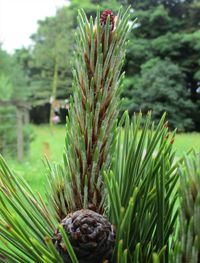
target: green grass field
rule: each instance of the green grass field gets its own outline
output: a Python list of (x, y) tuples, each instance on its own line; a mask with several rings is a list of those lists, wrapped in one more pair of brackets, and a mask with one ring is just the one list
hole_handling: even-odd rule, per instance
[[(24, 161), (20, 163), (15, 160), (7, 159), (7, 161), (13, 171), (23, 176), (32, 187), (34, 191), (39, 191), (44, 197), (44, 190), (48, 187), (46, 184), (45, 167), (43, 163), (44, 158), (45, 154), (52, 162), (62, 162), (62, 156), (64, 151), (65, 129), (65, 125), (61, 126), (55, 126), (52, 130), (47, 126), (33, 126), (33, 130), (35, 135), (35, 139), (31, 144), (30, 156), (27, 156)], [(181, 156), (185, 152), (186, 152), (193, 147), (197, 150), (200, 150), (200, 133), (188, 133), (186, 134), (177, 134), (175, 139), (174, 146), (177, 151), (177, 156)]]

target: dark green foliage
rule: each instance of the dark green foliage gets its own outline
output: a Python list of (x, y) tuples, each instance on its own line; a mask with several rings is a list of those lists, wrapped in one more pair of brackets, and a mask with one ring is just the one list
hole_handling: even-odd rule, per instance
[(152, 110), (152, 115), (154, 120), (158, 122), (163, 113), (167, 111), (167, 118), (168, 118), (170, 127), (174, 128), (177, 127), (178, 131), (193, 130), (194, 128), (194, 122), (191, 117), (194, 113), (196, 109), (194, 104), (189, 98), (189, 91), (186, 90), (185, 85), (185, 76), (177, 65), (168, 60), (161, 60), (158, 58), (154, 58), (142, 65), (141, 78), (137, 80), (137, 88), (131, 92), (134, 98), (133, 102), (130, 98), (128, 102), (129, 108), (131, 113), (141, 110), (143, 112), (147, 112), (148, 110)]
[[(174, 84), (184, 89), (183, 93), (188, 94), (188, 104), (191, 105), (190, 100), (197, 105), (198, 103), (198, 96), (197, 89), (199, 86), (200, 51), (199, 40), (200, 35), (199, 28), (199, 22), (200, 6), (199, 1), (192, 0), (190, 1), (180, 1), (182, 0), (168, 1), (153, 0), (151, 1), (120, 1), (118, 2), (131, 4), (134, 11), (132, 14), (132, 19), (137, 18), (137, 23), (134, 30), (132, 31), (128, 48), (128, 54), (125, 66), (126, 76), (130, 81), (125, 82), (126, 88), (124, 96), (129, 98), (129, 103), (124, 106), (131, 110), (133, 104), (135, 104), (134, 89), (144, 89), (140, 85), (143, 80), (143, 65), (153, 58), (158, 57), (162, 60), (168, 59), (177, 66), (180, 73), (184, 75), (184, 84), (177, 79)], [(190, 113), (186, 110), (186, 115), (192, 125), (185, 125), (184, 129), (187, 130), (194, 129), (199, 130), (200, 128), (197, 111), (190, 111)], [(168, 116), (170, 122), (177, 127), (182, 129), (182, 111), (177, 111), (176, 105), (175, 108), (170, 108), (176, 113), (177, 119), (172, 116)], [(158, 102), (154, 99), (151, 104), (148, 100), (147, 103), (150, 110)], [(168, 86), (167, 81), (165, 84), (167, 89), (173, 93), (172, 86)], [(160, 74), (160, 80), (163, 76), (163, 84), (165, 80), (165, 76)], [(146, 103), (141, 99), (140, 104)], [(151, 88), (151, 84), (149, 84), (149, 89)], [(136, 109), (139, 111), (140, 107)], [(138, 79), (141, 80), (140, 84)]]

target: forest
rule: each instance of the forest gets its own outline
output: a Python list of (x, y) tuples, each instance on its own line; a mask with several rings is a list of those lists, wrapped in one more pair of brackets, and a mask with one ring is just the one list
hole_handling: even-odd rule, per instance
[(131, 116), (135, 112), (152, 110), (152, 118), (157, 122), (165, 111), (171, 128), (177, 128), (179, 132), (188, 131), (200, 131), (200, 39), (200, 2), (196, 0), (146, 0), (142, 1), (136, 0), (132, 1), (114, 0), (107, 1), (93, 0), (71, 0), (69, 5), (58, 10), (55, 16), (46, 18), (38, 22), (38, 30), (31, 35), (32, 46), (15, 50), (14, 54), (8, 54), (1, 46), (0, 51), (0, 99), (9, 99), (18, 98), (31, 102), (31, 121), (36, 124), (49, 122), (50, 108), (50, 100), (55, 99), (65, 100), (69, 98), (71, 93), (73, 64), (74, 34), (77, 24), (76, 20), (78, 8), (84, 8), (88, 17), (95, 14), (98, 5), (101, 10), (112, 7), (114, 14), (121, 5), (126, 6), (131, 5), (131, 20), (136, 21), (130, 34), (127, 46), (127, 53), (123, 69), (126, 73), (124, 82), (122, 110), (128, 109)]

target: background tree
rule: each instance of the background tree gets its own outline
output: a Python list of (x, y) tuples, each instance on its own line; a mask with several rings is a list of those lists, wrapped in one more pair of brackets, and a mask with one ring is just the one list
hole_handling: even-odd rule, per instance
[[(30, 89), (28, 85), (26, 76), (21, 66), (17, 61), (17, 57), (14, 55), (10, 55), (0, 47), (0, 153), (4, 154), (15, 155), (17, 150), (16, 145), (17, 147), (16, 120), (16, 108), (12, 104), (5, 106), (6, 105), (1, 105), (1, 101), (10, 101), (14, 100), (21, 101), (26, 101), (30, 93)], [(24, 131), (25, 143), (25, 147), (27, 147), (26, 141), (27, 142), (29, 141), (29, 137), (30, 129), (29, 131), (26, 126)]]
[[(5, 84), (5, 79), (7, 84), (9, 81), (9, 91), (8, 92), (8, 88), (5, 88), (3, 92), (7, 94), (6, 96), (2, 95), (4, 93), (1, 93), (2, 100), (3, 99), (15, 99), (26, 100), (31, 93), (30, 89), (27, 82), (27, 77), (22, 67), (18, 62), (17, 57), (16, 55), (10, 55), (0, 47), (0, 77), (2, 81), (2, 85)], [(8, 87), (8, 85), (5, 86)]]
[[(73, 32), (72, 27), (72, 23), (73, 23), (71, 11), (67, 8), (63, 8), (58, 10), (55, 17), (48, 17), (44, 20), (39, 22), (39, 26), (37, 31), (33, 36), (32, 34), (32, 39), (35, 43), (32, 56), (33, 58), (30, 66), (35, 70), (32, 76), (32, 84), (34, 92), (33, 99), (37, 101), (44, 102), (49, 100), (53, 100), (57, 97), (62, 97), (66, 96), (66, 91), (67, 89), (69, 94), (69, 90), (71, 81), (71, 54), (72, 48), (71, 37)], [(50, 121), (52, 118), (52, 110), (51, 108)]]
[[(130, 1), (119, 1), (119, 2), (133, 5), (132, 6), (132, 19), (137, 18), (137, 24), (130, 37), (128, 52), (125, 68), (127, 78), (125, 84), (125, 88), (124, 96), (128, 96), (129, 100), (128, 108), (130, 109), (134, 107), (135, 90), (142, 86), (138, 80), (144, 78), (143, 65), (154, 57), (158, 57), (162, 60), (168, 59), (178, 67), (180, 72), (184, 75), (185, 84), (179, 83), (180, 78), (175, 81), (177, 86), (181, 85), (187, 94), (189, 90), (189, 99), (195, 103), (198, 108), (199, 106), (199, 96), (197, 92), (199, 86), (200, 74), (199, 76), (200, 64), (199, 58), (200, 54), (200, 39), (199, 22), (200, 6), (199, 1), (191, 0), (184, 0), (186, 1), (176, 0), (169, 1), (165, 0), (135, 1)], [(197, 115), (198, 110), (190, 112), (190, 117), (195, 124), (193, 128), (200, 131), (200, 126), (199, 119)], [(178, 126), (182, 125), (177, 121), (181, 119), (182, 112), (178, 110), (177, 115), (181, 115), (177, 118), (173, 120), (173, 116), (168, 116), (171, 122)], [(165, 83), (166, 89), (170, 89), (167, 83)], [(154, 99), (152, 103), (157, 103)], [(151, 109), (154, 105), (149, 105)], [(163, 76), (164, 81), (165, 76)]]
[[(76, 13), (78, 8), (84, 8), (88, 17), (95, 14), (96, 9), (99, 4), (100, 10), (112, 7), (114, 14), (121, 4), (126, 5), (132, 4), (132, 14), (131, 19), (134, 20), (137, 16), (137, 22), (129, 38), (128, 51), (124, 68), (126, 72), (125, 87), (124, 92), (122, 96), (127, 97), (129, 102), (124, 105), (131, 111), (134, 110), (139, 111), (141, 107), (135, 108), (136, 104), (143, 104), (135, 101), (135, 93), (141, 86), (141, 80), (144, 76), (143, 69), (148, 61), (156, 57), (163, 61), (170, 61), (177, 66), (180, 73), (184, 79), (179, 83), (180, 78), (174, 80), (177, 86), (181, 86), (187, 95), (188, 106), (192, 101), (196, 106), (196, 110), (191, 108), (189, 113), (185, 112), (193, 125), (185, 126), (185, 130), (191, 129), (200, 130), (200, 120), (198, 114), (200, 110), (200, 96), (197, 91), (200, 85), (200, 36), (199, 25), (200, 3), (196, 0), (173, 0), (169, 1), (165, 0), (135, 1), (131, 0), (111, 0), (107, 1), (99, 0), (71, 0), (69, 6), (61, 8), (56, 15), (39, 22), (39, 26), (37, 31), (32, 37), (34, 44), (33, 48), (29, 50), (21, 49), (16, 52), (20, 63), (24, 69), (31, 87), (33, 91), (31, 99), (36, 107), (33, 108), (32, 112), (36, 110), (38, 120), (41, 115), (47, 115), (50, 97), (65, 98), (70, 95), (71, 79), (71, 68), (70, 63), (72, 56), (73, 47), (71, 42), (73, 31), (76, 27)], [(175, 109), (178, 117), (174, 118), (175, 114), (170, 116), (170, 122), (177, 127), (181, 127), (182, 111)], [(166, 84), (168, 91), (171, 87)], [(150, 108), (155, 105), (148, 104)], [(40, 107), (46, 104), (48, 107)], [(152, 103), (157, 103), (155, 99)]]
[(87, 16), (94, 15), (97, 8), (97, 4), (99, 6), (100, 10), (103, 10), (108, 9), (112, 7), (113, 12), (117, 12), (121, 4), (120, 1), (116, 0), (81, 0), (83, 1), (75, 0), (71, 0), (70, 3), (71, 3), (70, 7), (72, 10), (76, 10), (79, 8), (83, 8), (85, 11)]
[(195, 109), (195, 106), (189, 98), (189, 91), (185, 88), (186, 84), (184, 80), (184, 75), (181, 71), (179, 67), (175, 64), (168, 60), (160, 60), (159, 58), (155, 58), (148, 61), (142, 65), (141, 76), (137, 81), (137, 88), (134, 92), (134, 102), (135, 103), (131, 102), (129, 108), (132, 114), (139, 109), (143, 112), (148, 112), (148, 110), (153, 110), (152, 115), (154, 119), (158, 122), (161, 115), (165, 112), (167, 112), (167, 116), (170, 121), (170, 127), (177, 127), (179, 131), (190, 130), (194, 130), (194, 123), (191, 116)]

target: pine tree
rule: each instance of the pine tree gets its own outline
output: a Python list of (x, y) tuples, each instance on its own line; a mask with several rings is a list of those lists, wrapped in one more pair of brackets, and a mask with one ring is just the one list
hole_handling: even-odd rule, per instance
[[(96, 214), (86, 211), (87, 216), (93, 218), (92, 221), (100, 222), (105, 219), (97, 219), (104, 211), (105, 194), (103, 180), (103, 170), (109, 171), (111, 163), (111, 159), (115, 146), (116, 128), (119, 105), (119, 98), (123, 74), (121, 74), (121, 69), (125, 53), (126, 37), (130, 29), (128, 22), (129, 18), (128, 9), (123, 15), (120, 11), (116, 18), (110, 10), (106, 10), (100, 15), (98, 11), (95, 22), (91, 16), (90, 21), (88, 21), (84, 11), (80, 11), (78, 16), (79, 28), (76, 37), (77, 48), (75, 54), (75, 68), (73, 72), (74, 77), (73, 90), (73, 97), (71, 100), (71, 107), (67, 121), (66, 148), (66, 153), (64, 157), (66, 174), (68, 182), (68, 190), (70, 198), (66, 196), (65, 191), (63, 191), (63, 196), (58, 198), (60, 201), (65, 200), (63, 209), (61, 204), (54, 208), (58, 218), (61, 220), (70, 212), (76, 211), (76, 216), (72, 213), (70, 218), (76, 217), (80, 217), (79, 225), (81, 225), (82, 218), (82, 214), (85, 214), (85, 209), (90, 209), (100, 214)], [(91, 262), (102, 262), (103, 258), (101, 251), (109, 256), (113, 245), (114, 235), (111, 224), (109, 233), (105, 233), (108, 239), (103, 241), (103, 247), (96, 246), (93, 248), (95, 242), (92, 242), (90, 248), (88, 243), (89, 252), (94, 251), (94, 253), (86, 253), (83, 243), (82, 236), (78, 237), (74, 235), (66, 224), (70, 224), (65, 219), (61, 222), (68, 230), (72, 243), (76, 240), (74, 248), (79, 259), (85, 257), (85, 261), (79, 262), (89, 262), (89, 255), (91, 258)], [(102, 226), (101, 232), (103, 236), (104, 228), (102, 224)], [(55, 195), (51, 199), (56, 200)], [(107, 230), (110, 223), (107, 222)]]
[(170, 240), (173, 233), (178, 212), (176, 207), (178, 174), (173, 145), (175, 132), (169, 133), (164, 114), (157, 126), (151, 120), (151, 112), (143, 119), (142, 114), (135, 115), (131, 121), (126, 111), (118, 122), (117, 116), (120, 105), (119, 97), (122, 85), (123, 76), (121, 72), (126, 46), (126, 38), (131, 26), (129, 22), (129, 8), (125, 12), (120, 9), (116, 17), (109, 9), (101, 14), (97, 11), (97, 18), (88, 20), (84, 12), (80, 10), (78, 18), (79, 24), (76, 37), (77, 48), (75, 52), (75, 61), (73, 95), (71, 99), (71, 109), (67, 120), (66, 147), (64, 155), (64, 164), (54, 165), (47, 160), (49, 184), (47, 188), (48, 206), (40, 195), (36, 195), (22, 178), (10, 170), (4, 161), (0, 156), (0, 233), (2, 245), (0, 249), (0, 260), (6, 262), (85, 263), (102, 262), (119, 263), (132, 263), (169, 262), (169, 253), (172, 247)]
[[(44, 233), (51, 237), (51, 242), (53, 242), (54, 254), (65, 262), (71, 262), (71, 256), (63, 243), (65, 243), (65, 236), (62, 236), (62, 230), (65, 230), (74, 249), (79, 262), (100, 262), (111, 257), (114, 240), (115, 232), (111, 223), (103, 216), (105, 199), (105, 194), (103, 180), (103, 170), (109, 171), (115, 146), (117, 116), (120, 102), (119, 98), (123, 76), (121, 70), (125, 53), (126, 38), (130, 29), (129, 18), (129, 8), (124, 12), (120, 11), (116, 17), (110, 10), (106, 10), (100, 15), (98, 11), (95, 22), (92, 17), (88, 20), (84, 12), (80, 10), (78, 18), (79, 26), (76, 37), (75, 66), (73, 73), (74, 77), (73, 94), (69, 116), (67, 120), (66, 149), (66, 153), (64, 157), (65, 168), (59, 167), (59, 176), (54, 177), (56, 170), (49, 163), (50, 175), (50, 183), (51, 187), (50, 198), (52, 201), (51, 211), (58, 223), (61, 223), (63, 229), (57, 229), (53, 223), (54, 219), (50, 216), (47, 207), (36, 206), (42, 212), (42, 216), (46, 215), (49, 226)], [(53, 227), (53, 234), (46, 234), (51, 231), (51, 227)], [(37, 230), (33, 228), (38, 235), (35, 239), (39, 238), (39, 234)], [(4, 255), (8, 256), (7, 251), (2, 251)], [(28, 254), (33, 259), (35, 260), (34, 255)], [(7, 173), (5, 168), (1, 173)], [(15, 242), (11, 237), (13, 246)], [(34, 205), (37, 202), (34, 197)], [(2, 183), (7, 186), (6, 181)], [(29, 248), (25, 247), (25, 251)]]

